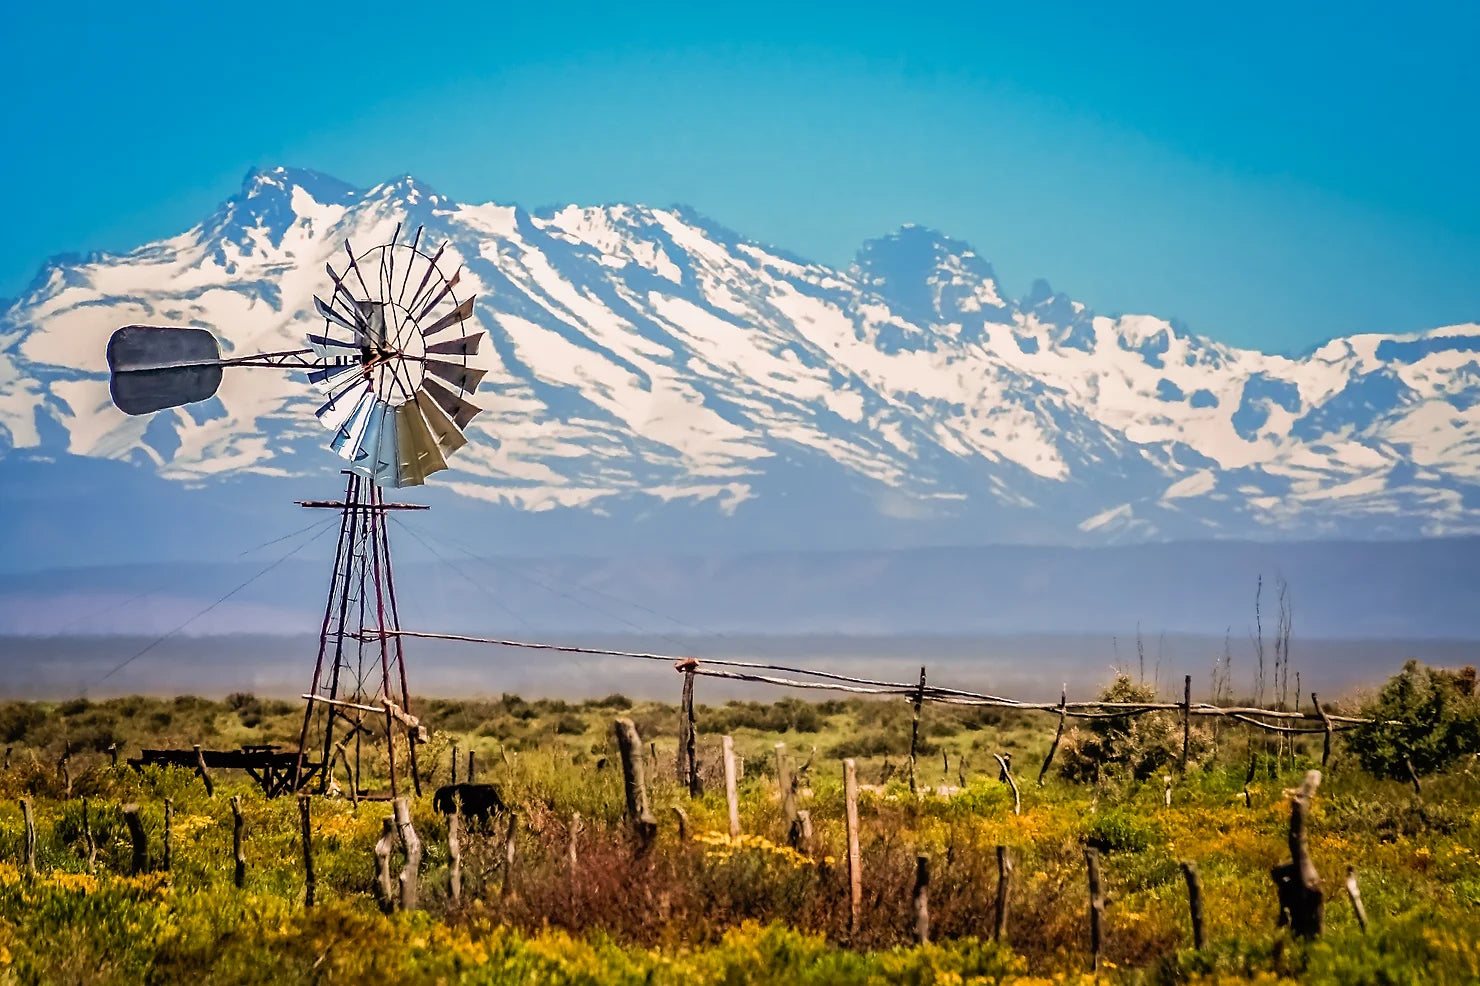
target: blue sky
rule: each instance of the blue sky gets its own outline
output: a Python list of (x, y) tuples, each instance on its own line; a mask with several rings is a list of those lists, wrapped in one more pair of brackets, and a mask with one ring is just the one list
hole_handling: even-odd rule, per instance
[(860, 241), (911, 221), (973, 242), (1015, 294), (1040, 275), (1101, 311), (1147, 311), (1183, 319), (1196, 331), (1241, 344), (1296, 351), (1337, 333), (1415, 329), (1480, 318), (1480, 5), (1301, 4), (990, 4), (651, 6), (545, 4), (509, 6), (451, 1), (434, 5), (361, 3), (353, 5), (11, 4), (0, 31), (0, 126), (7, 137), (0, 170), (9, 235), (0, 240), (0, 297), (17, 293), (49, 253), (127, 247), (189, 227), (235, 190), (251, 165), (309, 166), (363, 185), (408, 172), (457, 199), (538, 205), (624, 201), (689, 204), (743, 233), (833, 265), (849, 262)]

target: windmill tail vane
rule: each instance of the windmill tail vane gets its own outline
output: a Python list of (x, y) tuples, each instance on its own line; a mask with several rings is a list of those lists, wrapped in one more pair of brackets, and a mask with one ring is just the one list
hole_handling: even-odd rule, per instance
[(439, 265), (447, 244), (429, 255), (420, 249), (421, 227), (409, 243), (400, 242), (400, 226), (390, 242), (357, 254), (347, 241), (342, 272), (327, 263), (328, 301), (315, 295), (312, 306), (323, 326), (306, 334), (304, 348), (224, 358), (215, 335), (203, 328), (129, 324), (114, 332), (107, 346), (112, 401), (126, 414), (141, 415), (210, 399), (218, 392), (226, 369), (261, 367), (301, 370), (324, 397), (315, 415), (331, 433), (329, 447), (349, 463), (348, 469), (378, 486), (401, 487), (423, 484), (428, 476), (448, 467), (447, 457), (466, 444), (465, 430), (481, 409), (471, 399), (486, 372), (468, 362), (478, 353), (482, 329), (463, 325), (473, 315), (475, 296), (457, 299), (461, 268), (446, 278)]

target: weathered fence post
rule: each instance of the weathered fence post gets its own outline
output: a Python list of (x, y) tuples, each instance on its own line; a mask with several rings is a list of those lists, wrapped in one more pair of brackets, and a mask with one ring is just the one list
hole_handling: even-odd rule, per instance
[(1010, 771), (1010, 754), (1005, 756), (993, 753), (994, 758), (998, 761), (1000, 768), (999, 780), (1007, 783), (1011, 789), (1014, 801), (1014, 814), (1021, 815), (1021, 801), (1019, 789)]
[(475, 751), (469, 748), (467, 758), (467, 783), (475, 783)]
[(166, 798), (163, 803), (164, 815), (163, 850), (162, 869), (169, 873), (172, 869), (173, 844), (172, 833), (173, 808), (171, 799)]
[(72, 795), (72, 780), (70, 772), (70, 742), (64, 746), (64, 751), (58, 762), (58, 772), (62, 781), (65, 799), (70, 799)]
[(1319, 877), (1308, 851), (1306, 826), (1311, 800), (1321, 780), (1320, 771), (1310, 770), (1300, 788), (1292, 794), (1289, 839), (1292, 861), (1272, 868), (1271, 875), (1275, 883), (1280, 907), (1279, 926), (1288, 925), (1296, 937), (1307, 939), (1319, 936), (1323, 932), (1324, 917), (1323, 894)]
[(1180, 765), (1184, 773), (1187, 768), (1189, 756), (1190, 740), (1191, 706), (1191, 686), (1192, 678), (1190, 674), (1184, 676), (1184, 699), (1182, 712), (1183, 716), (1183, 738)]
[(849, 758), (843, 760), (847, 848), (846, 852), (849, 878), (850, 936), (857, 936), (860, 930), (861, 912), (861, 860), (859, 842), (858, 790), (855, 760)]
[(86, 854), (85, 861), (87, 872), (92, 874), (95, 870), (96, 846), (90, 823), (90, 807), (88, 798), (82, 798), (82, 833)]
[(235, 864), (234, 869), (234, 885), (239, 889), (244, 886), (246, 870), (246, 859), (244, 849), (244, 819), (240, 802), (240, 796), (233, 796), (231, 800), (231, 807), (233, 814), (233, 847)]
[(390, 874), (390, 862), (396, 829), (394, 818), (388, 815), (383, 818), (381, 835), (374, 848), (376, 876), (375, 886), (377, 899), (383, 912), (389, 914), (395, 907), (395, 895)]
[(1204, 912), (1201, 880), (1196, 864), (1189, 860), (1183, 860), (1180, 865), (1188, 889), (1189, 907), (1195, 949), (1201, 951), (1205, 946), (1204, 927)]
[(1412, 763), (1410, 757), (1406, 756), (1402, 759), (1405, 771), (1413, 788), (1415, 796), (1421, 796), (1422, 793), (1418, 776)]
[(678, 840), (681, 844), (687, 842), (689, 834), (689, 819), (686, 811), (679, 805), (675, 805), (671, 807), (677, 819)]
[(196, 770), (203, 782), (208, 798), (214, 799), (214, 784), (206, 765), (201, 744), (194, 744), (194, 749), (196, 760)]
[(148, 870), (148, 853), (147, 838), (139, 814), (139, 807), (136, 803), (122, 806), (124, 820), (130, 836), (132, 848), (130, 875), (138, 875)]
[(917, 794), (917, 751), (921, 712), (926, 684), (926, 669), (923, 665), (920, 670), (919, 684), (912, 702), (912, 717), (908, 765), (909, 775), (909, 787), (912, 795)]
[(1002, 942), (1006, 941), (1010, 887), (1014, 867), (1007, 845), (997, 845), (996, 850), (998, 873), (994, 935), (994, 941)]
[(741, 832), (738, 798), (735, 756), (732, 737), (725, 734), (722, 738), (722, 755), (724, 780), (729, 818), (729, 830), (731, 838), (738, 838)]
[(458, 783), (458, 772), (459, 750), (457, 742), (451, 743), (450, 772), (449, 785), (455, 785)]
[(447, 815), (449, 864), (449, 896), (453, 907), (459, 906), (461, 901), (461, 849), (460, 826), (461, 811), (460, 798), (455, 796), (453, 811)]
[(797, 836), (794, 848), (805, 855), (812, 855), (814, 843), (814, 834), (809, 810), (799, 809), (796, 814), (796, 822), (794, 826)]
[(1099, 972), (1103, 943), (1103, 925), (1104, 913), (1107, 902), (1101, 882), (1100, 860), (1098, 849), (1086, 848), (1084, 852), (1088, 872), (1090, 939), (1093, 971)]
[(500, 890), (500, 899), (506, 899), (513, 895), (517, 845), (518, 816), (512, 811), (508, 811), (503, 847), (503, 872)]
[(31, 799), (22, 797), (20, 804), (23, 816), (24, 830), (24, 842), (23, 846), (24, 860), (24, 867), (28, 876), (34, 876), (37, 870), (36, 861), (36, 845), (37, 839)]
[(682, 691), (682, 706), (680, 712), (678, 763), (678, 782), (686, 786), (690, 797), (695, 799), (703, 793), (699, 777), (697, 755), (697, 733), (694, 706), (694, 691), (697, 661), (690, 660), (681, 664), (685, 667)]
[(1328, 765), (1332, 746), (1333, 724), (1329, 715), (1319, 703), (1317, 693), (1312, 692), (1311, 696), (1313, 708), (1322, 720), (1324, 732), (1321, 764), (1324, 770)]
[(1064, 731), (1067, 713), (1067, 683), (1064, 683), (1061, 690), (1061, 700), (1059, 706), (1059, 717), (1056, 731), (1049, 750), (1041, 767), (1038, 777), (1038, 786), (1043, 787), (1048, 771), (1052, 763)]
[(414, 911), (418, 905), (418, 882), (422, 850), (421, 841), (412, 824), (408, 798), (400, 797), (393, 802), (393, 815), (406, 855), (406, 862), (398, 877), (400, 896), (400, 906), (403, 911)]
[(775, 749), (779, 795), (781, 804), (784, 828), (789, 845), (793, 848), (797, 848), (800, 838), (797, 822), (797, 812), (793, 787), (793, 780), (787, 755), (785, 743), (776, 743)]
[(912, 898), (915, 918), (916, 942), (921, 945), (929, 944), (930, 938), (930, 921), (928, 901), (929, 869), (929, 858), (924, 854), (918, 854), (916, 858), (916, 872)]
[(641, 741), (634, 723), (628, 718), (619, 718), (613, 723), (622, 763), (627, 816), (637, 839), (637, 847), (639, 854), (646, 852), (656, 834), (657, 824), (650, 808), (642, 760)]
[(1368, 922), (1366, 912), (1360, 897), (1355, 868), (1348, 864), (1345, 884), (1345, 888), (1361, 931), (1365, 934), (1368, 929)]
[(310, 796), (301, 793), (298, 798), (302, 847), (302, 854), (305, 876), (305, 908), (312, 908), (315, 902), (316, 890), (316, 878), (313, 864)]

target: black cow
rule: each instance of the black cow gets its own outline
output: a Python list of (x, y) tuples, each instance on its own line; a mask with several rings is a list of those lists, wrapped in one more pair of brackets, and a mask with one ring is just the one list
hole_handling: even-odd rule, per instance
[(433, 803), (437, 811), (445, 815), (455, 812), (460, 802), (462, 816), (470, 820), (476, 820), (486, 826), (491, 816), (506, 808), (496, 785), (480, 783), (459, 783), (441, 786), (434, 792)]

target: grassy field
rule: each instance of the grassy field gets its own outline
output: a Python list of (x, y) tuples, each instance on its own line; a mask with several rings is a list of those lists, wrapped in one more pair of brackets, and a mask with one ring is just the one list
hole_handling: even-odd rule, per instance
[[(6, 981), (89, 983), (185, 982), (620, 983), (1090, 982), (1085, 846), (1099, 848), (1109, 894), (1102, 982), (1472, 983), (1480, 980), (1480, 784), (1474, 757), (1413, 787), (1368, 776), (1339, 743), (1314, 802), (1309, 843), (1326, 891), (1326, 934), (1310, 945), (1279, 930), (1270, 867), (1288, 859), (1286, 792), (1320, 756), (1319, 737), (1277, 759), (1241, 728), (1197, 732), (1193, 768), (1173, 775), (1171, 806), (1164, 804), (1164, 772), (1131, 759), (1090, 782), (1035, 778), (1055, 725), (1051, 716), (925, 707), (916, 797), (906, 786), (910, 705), (878, 701), (731, 703), (697, 711), (706, 794), (693, 802), (675, 780), (676, 708), (613, 697), (593, 702), (428, 700), (417, 708), (432, 736), (421, 750), (425, 795), (412, 808), (423, 846), (421, 910), (383, 916), (373, 894), (373, 850), (388, 804), (313, 799), (317, 904), (306, 911), (296, 799), (265, 800), (244, 777), (219, 775), (214, 799), (188, 770), (110, 766), (106, 748), (294, 743), (302, 712), (292, 704), (236, 694), (225, 701), (141, 698), (0, 706), (0, 738), (10, 750), (0, 778), (0, 962)], [(447, 778), (452, 745), (476, 752), (479, 780), (496, 783), (515, 812), (513, 866), (508, 865), (505, 817), (463, 838), (463, 904), (448, 900), (447, 826), (428, 793)], [(626, 823), (611, 724), (628, 716), (657, 748), (648, 765), (659, 835), (652, 852), (637, 855)], [(849, 933), (841, 757), (859, 760), (864, 897), (863, 923)], [(786, 742), (816, 834), (809, 854), (787, 846), (777, 791), (773, 747)], [(718, 765), (718, 737), (728, 732), (744, 758), (741, 840), (730, 840)], [(1208, 947), (1193, 950), (1180, 860), (1199, 864), (1206, 898)], [(916, 854), (929, 856), (933, 945), (915, 945), (911, 895)], [(1006, 942), (990, 941), (996, 917), (997, 845), (1009, 846), (1015, 862)], [(150, 839), (151, 871), (132, 876), (122, 805), (136, 802)], [(241, 795), (246, 822), (246, 886), (233, 887), (231, 795)], [(36, 874), (24, 869), (21, 797), (33, 798), (38, 837)], [(1372, 927), (1360, 931), (1341, 885), (1354, 866)], [(1018, 816), (992, 753), (1011, 753), (1024, 804)], [(1180, 729), (1173, 720), (1142, 720), (1143, 748)], [(1072, 770), (1091, 736), (1069, 734), (1057, 761)], [(164, 799), (173, 806), (170, 870), (161, 869)], [(91, 874), (81, 827), (84, 797), (98, 854)], [(680, 842), (674, 805), (687, 811), (691, 838)], [(1244, 792), (1251, 751), (1261, 756), (1246, 805)], [(70, 749), (65, 779), (57, 762)]]

